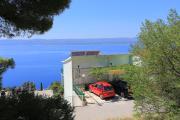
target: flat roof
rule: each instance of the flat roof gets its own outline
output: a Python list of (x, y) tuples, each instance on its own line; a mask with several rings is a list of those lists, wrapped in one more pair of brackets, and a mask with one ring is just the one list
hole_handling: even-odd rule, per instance
[[(96, 56), (94, 55), (84, 55), (82, 56), (71, 56), (66, 59), (63, 61), (61, 62), (65, 63), (69, 62), (73, 59), (71, 58), (78, 57), (87, 57)], [(116, 56), (127, 55), (131, 55), (129, 54), (124, 53), (120, 54), (107, 54), (105, 55), (106, 54), (102, 55), (104, 54), (95, 55), (100, 57), (105, 56)]]
[(72, 51), (71, 54), (71, 56), (91, 56), (92, 54), (92, 56), (96, 55), (100, 55), (100, 51)]

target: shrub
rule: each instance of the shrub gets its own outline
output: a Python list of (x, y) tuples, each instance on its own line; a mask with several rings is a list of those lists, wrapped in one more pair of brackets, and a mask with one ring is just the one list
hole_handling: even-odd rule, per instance
[(36, 96), (32, 93), (23, 92), (22, 94), (8, 97), (0, 97), (0, 120), (72, 120), (74, 119), (73, 112), (74, 111), (70, 104), (59, 96), (54, 97), (45, 99), (40, 96)]

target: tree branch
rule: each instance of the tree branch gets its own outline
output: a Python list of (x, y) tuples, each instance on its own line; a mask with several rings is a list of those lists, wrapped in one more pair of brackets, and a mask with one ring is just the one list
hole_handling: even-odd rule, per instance
[(164, 54), (171, 66), (171, 68), (174, 72), (176, 76), (180, 77), (180, 71), (177, 70), (175, 66), (171, 60), (165, 52), (163, 52)]

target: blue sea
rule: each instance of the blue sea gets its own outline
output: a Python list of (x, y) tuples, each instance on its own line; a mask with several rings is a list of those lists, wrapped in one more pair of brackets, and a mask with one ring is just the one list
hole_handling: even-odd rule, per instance
[(61, 79), (60, 72), (61, 74), (62, 65), (62, 61), (69, 57), (71, 51), (88, 50), (97, 50), (101, 51), (102, 54), (114, 54), (129, 53), (132, 44), (135, 43), (136, 39), (134, 38), (117, 38), (113, 39), (56, 39), (48, 40), (44, 39), (22, 40), (0, 40), (0, 57), (11, 58), (15, 60), (16, 65), (14, 69), (9, 69), (3, 76), (3, 87), (10, 87), (19, 86), (25, 82), (27, 81), (31, 81), (35, 82), (37, 88), (41, 87), (40, 86), (41, 81), (46, 89), (53, 81), (60, 81)]

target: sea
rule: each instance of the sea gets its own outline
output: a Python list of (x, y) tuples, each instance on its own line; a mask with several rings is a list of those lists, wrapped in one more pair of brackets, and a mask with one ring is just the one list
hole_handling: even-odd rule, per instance
[(13, 87), (22, 85), (24, 82), (31, 81), (35, 83), (37, 89), (40, 88), (40, 83), (42, 82), (44, 88), (48, 88), (52, 82), (57, 81), (61, 81), (61, 76), (62, 62), (70, 56), (71, 51), (78, 51), (97, 50), (101, 52), (101, 54), (122, 54), (129, 53), (131, 49), (131, 46), (138, 40), (135, 38), (109, 38), (107, 39), (103, 38), (101, 39), (24, 39), (26, 40), (19, 39), (15, 39), (11, 40), (7, 39), (1, 39), (0, 42), (0, 57), (7, 58), (12, 58), (15, 60), (15, 64), (16, 64), (14, 69), (8, 69), (3, 75), (3, 79), (2, 81), (3, 87)]

